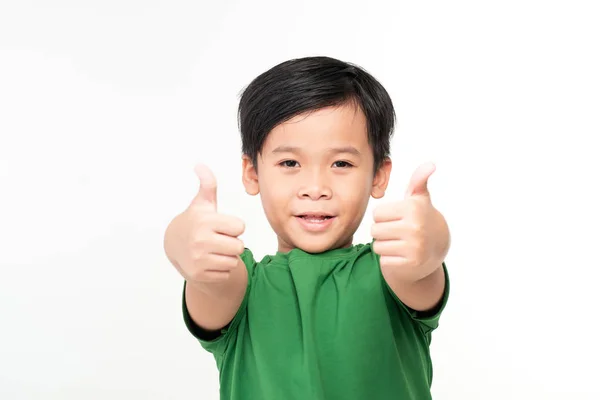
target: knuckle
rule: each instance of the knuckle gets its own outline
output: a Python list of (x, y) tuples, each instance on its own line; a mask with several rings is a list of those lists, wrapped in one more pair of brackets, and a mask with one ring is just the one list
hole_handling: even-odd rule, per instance
[(210, 246), (210, 239), (208, 235), (204, 232), (201, 232), (194, 236), (192, 243), (192, 244), (195, 250), (196, 248), (196, 253), (200, 254), (204, 253), (204, 249)]
[(232, 269), (236, 267), (238, 262), (237, 258), (233, 257), (229, 257), (231, 258), (227, 261), (227, 266)]
[(378, 254), (380, 254), (382, 252), (381, 243), (380, 241), (374, 241), (373, 246), (373, 251)]
[(200, 259), (206, 256), (207, 250), (210, 246), (210, 241), (204, 236), (200, 236), (195, 238), (192, 244), (192, 250), (191, 248), (192, 258), (195, 260)]
[(214, 264), (221, 268), (229, 270), (235, 265), (235, 261), (234, 257), (227, 255), (221, 255), (215, 259)]
[(200, 249), (193, 249), (191, 255), (192, 260), (195, 262), (203, 261), (206, 257), (207, 253), (204, 250)]
[(237, 255), (239, 255), (243, 254), (245, 250), (245, 246), (243, 242), (239, 241), (238, 246), (236, 251)]
[(245, 230), (245, 222), (242, 220), (238, 218), (236, 218), (236, 222), (235, 227), (238, 232), (239, 232), (238, 235), (241, 235)]
[(380, 214), (381, 214), (380, 208), (377, 208), (373, 210), (372, 217), (375, 222), (378, 222), (380, 218)]
[(197, 230), (194, 236), (194, 240), (193, 241), (195, 245), (202, 249), (214, 247), (218, 237), (213, 227), (206, 226)]
[(379, 232), (378, 226), (377, 224), (373, 224), (371, 227), (370, 232), (371, 236), (375, 239)]

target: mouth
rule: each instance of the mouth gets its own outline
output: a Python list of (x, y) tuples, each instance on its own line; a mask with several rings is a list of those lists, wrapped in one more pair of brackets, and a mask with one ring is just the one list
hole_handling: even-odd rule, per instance
[(333, 215), (318, 213), (305, 213), (307, 214), (302, 214), (296, 215), (297, 218), (301, 218), (305, 221), (315, 223), (323, 222), (330, 219), (334, 218), (334, 216)]
[(327, 231), (332, 224), (336, 217), (336, 216), (330, 214), (318, 213), (314, 213), (310, 212), (312, 213), (307, 213), (295, 215), (295, 218), (303, 229), (306, 231), (314, 233), (323, 232)]

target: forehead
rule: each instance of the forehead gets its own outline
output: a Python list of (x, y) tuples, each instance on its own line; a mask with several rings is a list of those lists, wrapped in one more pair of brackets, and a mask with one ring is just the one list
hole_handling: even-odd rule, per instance
[(329, 107), (296, 116), (288, 121), (276, 126), (267, 137), (263, 146), (263, 152), (268, 153), (277, 147), (284, 145), (288, 146), (301, 147), (317, 151), (322, 148), (329, 148), (333, 145), (343, 146), (351, 145), (363, 150), (368, 146), (367, 124), (365, 116), (360, 107), (352, 103), (333, 107)]

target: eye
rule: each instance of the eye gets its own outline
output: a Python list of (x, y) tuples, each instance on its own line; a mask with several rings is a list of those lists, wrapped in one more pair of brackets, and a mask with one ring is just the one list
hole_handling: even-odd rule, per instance
[(278, 164), (281, 166), (288, 168), (293, 168), (297, 166), (299, 166), (298, 165), (297, 161), (293, 160), (285, 160)]
[(335, 161), (333, 165), (337, 168), (349, 168), (353, 166), (349, 163), (345, 161)]

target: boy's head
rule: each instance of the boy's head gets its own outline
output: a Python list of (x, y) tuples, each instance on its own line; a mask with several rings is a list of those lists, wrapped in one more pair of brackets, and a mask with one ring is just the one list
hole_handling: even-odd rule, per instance
[(395, 115), (391, 99), (381, 84), (361, 68), (329, 57), (308, 57), (284, 62), (258, 76), (244, 91), (239, 106), (239, 120), (242, 139), (243, 163), (243, 180), (247, 193), (254, 195), (260, 193), (266, 216), (278, 237), (280, 251), (288, 251), (296, 247), (313, 254), (351, 245), (353, 236), (363, 217), (370, 197), (381, 198), (385, 193), (392, 164), (389, 158), (390, 140), (393, 133)]

